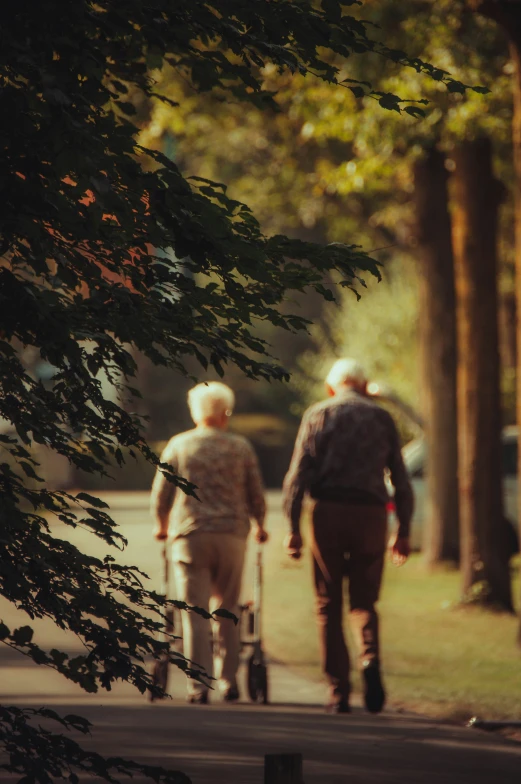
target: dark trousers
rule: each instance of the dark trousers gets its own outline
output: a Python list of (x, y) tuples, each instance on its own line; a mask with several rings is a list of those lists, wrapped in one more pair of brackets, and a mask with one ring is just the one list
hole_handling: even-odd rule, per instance
[(348, 698), (350, 690), (350, 661), (343, 631), (343, 579), (346, 574), (349, 582), (350, 621), (358, 645), (361, 662), (379, 660), (378, 618), (375, 607), (379, 595), (386, 549), (387, 527), (387, 514), (385, 506), (354, 505), (315, 500), (312, 516), (312, 543), (314, 578), (317, 604), (317, 614), (323, 669), (329, 682), (332, 702)]

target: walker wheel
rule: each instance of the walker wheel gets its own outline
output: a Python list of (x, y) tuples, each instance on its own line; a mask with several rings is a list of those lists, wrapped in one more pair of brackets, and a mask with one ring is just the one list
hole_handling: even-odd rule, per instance
[(267, 668), (263, 661), (259, 661), (255, 653), (248, 659), (247, 672), (247, 683), (249, 696), (252, 702), (268, 704), (268, 677)]
[[(169, 662), (168, 657), (163, 657), (160, 659), (155, 661), (152, 675), (153, 685), (162, 688), (166, 693), (168, 684)], [(149, 692), (149, 698), (151, 702), (162, 698), (155, 695), (151, 692)]]

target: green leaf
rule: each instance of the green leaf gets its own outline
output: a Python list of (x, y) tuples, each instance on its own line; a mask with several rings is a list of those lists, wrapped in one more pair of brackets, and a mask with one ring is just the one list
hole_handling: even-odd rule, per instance
[(214, 611), (213, 614), (215, 617), (233, 620), (234, 624), (237, 625), (239, 620), (237, 616), (224, 608), (221, 608)]
[(121, 81), (112, 79), (111, 83), (115, 90), (120, 93), (128, 93), (128, 86), (126, 85), (122, 82)]
[(51, 649), (50, 656), (55, 664), (60, 667), (62, 667), (68, 658), (67, 654), (56, 649)]
[(447, 88), (450, 93), (455, 93), (464, 94), (467, 88), (464, 84), (458, 81), (451, 79), (447, 81)]
[(3, 640), (10, 636), (10, 629), (2, 622), (0, 622), (0, 640)]
[(321, 0), (321, 5), (326, 15), (326, 18), (335, 23), (340, 22), (342, 17), (342, 4), (337, 0)]
[(124, 114), (131, 116), (136, 114), (137, 110), (133, 103), (126, 101), (115, 100), (114, 103)]
[(425, 116), (425, 111), (416, 106), (406, 106), (403, 111), (408, 114), (414, 117), (415, 118), (424, 118)]
[(26, 475), (31, 478), (40, 482), (45, 481), (37, 475), (32, 465), (26, 461), (20, 460), (18, 464), (22, 469)]
[(30, 643), (32, 639), (34, 632), (32, 628), (28, 626), (24, 626), (14, 630), (15, 631), (11, 634), (11, 638), (16, 646), (23, 647)]
[(96, 497), (91, 495), (84, 492), (76, 493), (76, 499), (88, 503), (95, 507), (100, 508), (109, 508), (109, 504)]
[(64, 721), (65, 721), (76, 729), (82, 732), (87, 733), (92, 725), (90, 721), (82, 717), (75, 714), (68, 714), (64, 716)]
[(354, 94), (356, 98), (361, 98), (365, 97), (366, 93), (366, 92), (363, 87), (357, 86), (349, 85), (348, 89)]
[(395, 111), (399, 113), (400, 111), (400, 102), (397, 96), (392, 94), (386, 93), (381, 96), (378, 100), (379, 103), (382, 108)]

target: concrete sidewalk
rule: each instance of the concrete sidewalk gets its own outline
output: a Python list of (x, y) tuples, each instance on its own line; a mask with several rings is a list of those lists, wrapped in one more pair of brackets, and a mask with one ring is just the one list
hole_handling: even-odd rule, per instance
[[(139, 707), (146, 703), (146, 698), (128, 684), (119, 684), (110, 692), (101, 691), (94, 695), (88, 694), (76, 685), (70, 682), (51, 669), (37, 666), (8, 649), (4, 648), (0, 650), (0, 667), (4, 676), (0, 682), (0, 701), (5, 704), (33, 704), (37, 702), (48, 704), (64, 704), (109, 706), (122, 705)], [(304, 706), (322, 709), (326, 698), (325, 685), (308, 679), (277, 662), (269, 662), (269, 679), (270, 701), (273, 705), (287, 705)], [(173, 700), (167, 700), (166, 704), (185, 704), (186, 679), (182, 671), (175, 667), (170, 667), (169, 690)], [(242, 665), (239, 674), (239, 684), (243, 702), (249, 704), (246, 686), (246, 667)], [(217, 704), (223, 702), (216, 691), (211, 693), (211, 702)]]
[[(0, 702), (37, 707), (47, 705), (64, 714), (73, 713), (87, 717), (94, 724), (91, 738), (76, 738), (84, 746), (107, 756), (119, 756), (184, 772), (191, 777), (193, 784), (263, 784), (263, 756), (268, 753), (302, 753), (304, 761), (304, 780), (306, 784), (365, 784), (371, 782), (412, 784), (517, 784), (521, 767), (521, 746), (475, 730), (445, 725), (416, 716), (387, 712), (372, 717), (355, 705), (352, 715), (328, 716), (323, 709), (325, 690), (322, 684), (311, 681), (277, 663), (270, 663), (271, 705), (253, 705), (245, 700), (235, 705), (222, 704), (216, 695), (210, 706), (188, 706), (184, 700), (185, 686), (184, 675), (173, 667), (170, 688), (174, 699), (152, 704), (128, 685), (116, 687), (113, 692), (88, 695), (53, 672), (31, 664), (24, 665), (3, 655), (0, 659), (2, 673)], [(12, 778), (0, 774), (0, 781), (15, 782)]]
[[(78, 739), (82, 745), (106, 756), (118, 756), (183, 772), (189, 776), (194, 784), (262, 784), (264, 756), (270, 753), (300, 753), (304, 757), (304, 784), (366, 784), (370, 782), (387, 784), (517, 784), (521, 767), (521, 746), (468, 729), (445, 726), (416, 717), (393, 715), (370, 716), (357, 709), (351, 715), (331, 716), (313, 707), (233, 705), (193, 706), (165, 703), (151, 705), (143, 702), (139, 705), (87, 705), (55, 704), (53, 708), (62, 713), (75, 712), (87, 718), (94, 724), (91, 737)], [(15, 782), (13, 778), (0, 775), (0, 781)], [(145, 781), (134, 777), (134, 783)]]
[(468, 730), (439, 725), (425, 720), (396, 716), (369, 716), (359, 711), (347, 716), (333, 716), (308, 708), (263, 708), (259, 706), (169, 708), (165, 705), (132, 711), (109, 710), (97, 719), (104, 739), (96, 741), (96, 748), (105, 752), (138, 755), (142, 759), (185, 772), (192, 778), (193, 784), (263, 784), (263, 757), (267, 753), (300, 753), (304, 756), (304, 784), (366, 784), (372, 782), (401, 784), (517, 784), (521, 767), (521, 747)]

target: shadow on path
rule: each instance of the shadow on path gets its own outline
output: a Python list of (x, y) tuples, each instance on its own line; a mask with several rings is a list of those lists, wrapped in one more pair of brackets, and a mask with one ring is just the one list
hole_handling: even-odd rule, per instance
[[(239, 704), (234, 706), (181, 706), (166, 702), (156, 705), (144, 704), (138, 707), (81, 705), (75, 710), (90, 719), (95, 726), (88, 745), (107, 755), (121, 755), (152, 764), (158, 764), (187, 773), (196, 784), (262, 784), (264, 753), (300, 752), (304, 756), (304, 784), (360, 784), (370, 782), (414, 784), (485, 784), (518, 782), (521, 765), (521, 746), (484, 735), (477, 731), (436, 724), (426, 719), (405, 717), (390, 714), (373, 717), (358, 710), (347, 716), (331, 716), (313, 707), (301, 705), (297, 708), (281, 705), (265, 707)], [(72, 712), (70, 703), (63, 711)]]

